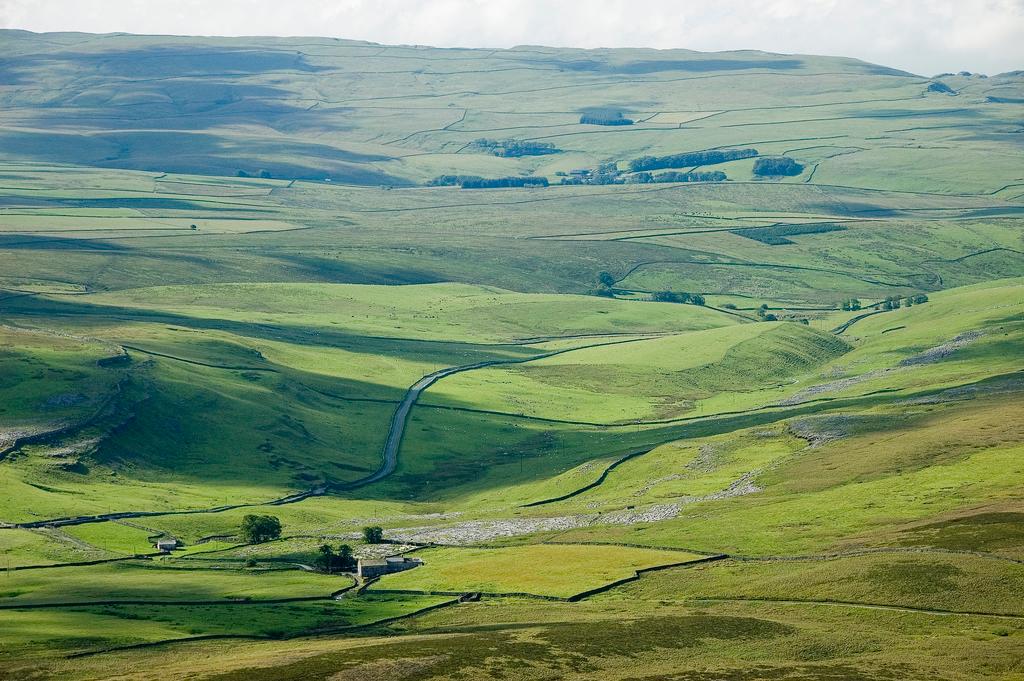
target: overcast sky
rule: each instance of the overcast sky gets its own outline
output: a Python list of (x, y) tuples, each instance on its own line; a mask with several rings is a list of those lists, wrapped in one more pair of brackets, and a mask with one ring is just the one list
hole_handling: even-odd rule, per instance
[(927, 75), (964, 70), (991, 74), (1024, 68), (1024, 0), (575, 0), (0, 0), (0, 27), (48, 31), (120, 32), (169, 34), (330, 36), (396, 44), (421, 44), (439, 46), (502, 47), (524, 44), (584, 47), (635, 46), (705, 50), (758, 49), (775, 52), (850, 56)]

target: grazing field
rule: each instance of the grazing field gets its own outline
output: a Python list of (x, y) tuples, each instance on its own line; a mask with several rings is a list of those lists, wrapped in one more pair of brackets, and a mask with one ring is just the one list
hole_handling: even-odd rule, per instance
[[(1024, 398), (1024, 177), (1020, 168), (1022, 73), (920, 76), (848, 58), (682, 50), (440, 49), (315, 38), (207, 38), (0, 31), (0, 678), (22, 679), (479, 679), (944, 679), (1017, 679), (1024, 650)], [(422, 566), (359, 584), (352, 558), (420, 557)], [(250, 515), (276, 517), (280, 532), (257, 533)], [(157, 552), (157, 539), (178, 541), (169, 555)]]
[(383, 578), (372, 590), (444, 591), (506, 593), (519, 591), (544, 596), (568, 597), (633, 575), (635, 571), (698, 559), (703, 556), (683, 552), (654, 550), (612, 546), (556, 545), (539, 544), (525, 547), (491, 549), (465, 548), (431, 549), (413, 554), (424, 561), (424, 566)]

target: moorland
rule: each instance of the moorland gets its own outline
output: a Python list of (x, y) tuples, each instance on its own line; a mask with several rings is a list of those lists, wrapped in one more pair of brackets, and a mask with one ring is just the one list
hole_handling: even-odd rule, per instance
[[(917, 75), (849, 58), (683, 50), (443, 49), (318, 38), (208, 38), (0, 31), (0, 677), (16, 679), (678, 679), (1024, 679), (1024, 73)], [(420, 567), (365, 581), (320, 559), (344, 543), (357, 558), (420, 557)], [(253, 513), (279, 519), (280, 537), (256, 542), (241, 529)], [(365, 541), (365, 527), (382, 527), (384, 540)], [(159, 538), (178, 540), (169, 554), (154, 548)]]

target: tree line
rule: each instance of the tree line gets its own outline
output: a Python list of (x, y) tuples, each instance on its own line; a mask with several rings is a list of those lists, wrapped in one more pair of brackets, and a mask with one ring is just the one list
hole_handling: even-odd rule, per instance
[(497, 140), (486, 138), (480, 138), (473, 141), (472, 146), (490, 153), (499, 157), (514, 157), (548, 155), (561, 152), (553, 143), (521, 140), (513, 139)]
[(625, 117), (621, 111), (590, 111), (583, 114), (579, 119), (580, 124), (584, 124), (608, 126), (621, 126), (634, 124), (634, 120)]
[(667, 290), (655, 292), (651, 294), (651, 301), (656, 302), (662, 302), (697, 305), (702, 307), (706, 303), (705, 298), (700, 294), (684, 292), (678, 292)]
[(727, 174), (721, 171), (699, 171), (689, 172), (670, 171), (654, 174), (647, 172), (640, 172), (630, 175), (625, 179), (625, 183), (662, 183), (677, 182), (681, 183), (694, 182), (719, 182), (727, 180)]
[(645, 156), (629, 161), (629, 168), (631, 172), (636, 172), (670, 168), (677, 168), (694, 166), (709, 165), (758, 156), (758, 150), (751, 148), (740, 148), (742, 149), (711, 150), (683, 153), (664, 156)]
[(459, 175), (441, 175), (426, 183), (430, 186), (458, 186), (464, 189), (527, 187), (546, 187), (550, 185), (547, 177), (537, 176), (515, 176), (495, 178), (484, 178), (479, 176)]

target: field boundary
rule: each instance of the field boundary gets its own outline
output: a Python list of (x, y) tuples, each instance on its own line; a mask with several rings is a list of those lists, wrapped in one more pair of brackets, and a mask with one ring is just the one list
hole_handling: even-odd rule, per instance
[(567, 596), (556, 596), (523, 592), (488, 592), (472, 590), (461, 591), (447, 590), (381, 589), (369, 589), (367, 593), (388, 593), (414, 595), (461, 596), (472, 595), (487, 598), (521, 598), (560, 602), (574, 603), (640, 579), (647, 573), (723, 560), (730, 557), (724, 554), (716, 554), (690, 560), (670, 563), (637, 569), (633, 574), (593, 588)]
[(363, 624), (313, 630), (289, 636), (274, 636), (255, 634), (211, 634), (139, 643), (71, 653), (65, 656), (65, 660), (93, 656), (107, 653), (141, 649), (174, 644), (219, 640), (254, 640), (258, 641), (289, 640), (363, 631), (392, 624), (399, 621), (458, 604), (458, 598), (422, 608), (409, 613), (402, 614)]

